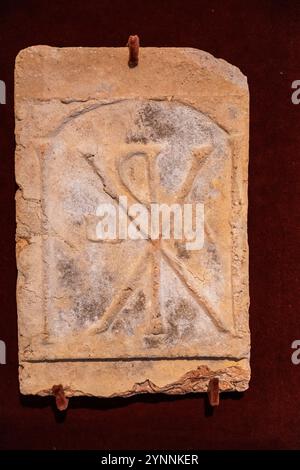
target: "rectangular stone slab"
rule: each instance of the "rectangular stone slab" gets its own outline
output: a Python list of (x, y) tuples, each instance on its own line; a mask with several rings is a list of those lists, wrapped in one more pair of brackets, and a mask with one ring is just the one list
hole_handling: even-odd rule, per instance
[[(20, 386), (22, 394), (50, 395), (53, 384), (62, 383), (68, 395), (127, 396), (137, 393), (158, 392), (173, 394), (206, 391), (211, 377), (218, 377), (221, 391), (247, 390), (250, 374), (249, 362), (247, 204), (249, 97), (246, 77), (235, 67), (200, 50), (181, 48), (141, 48), (139, 66), (128, 68), (128, 48), (61, 48), (34, 46), (21, 51), (16, 58), (15, 79), (16, 159), (17, 251), (18, 280), (17, 289), (19, 340)], [(187, 249), (186, 239), (155, 239), (151, 235), (135, 240), (124, 237), (118, 232), (115, 240), (99, 240), (97, 229), (100, 220), (98, 208), (107, 203), (125, 216), (127, 227), (132, 223), (133, 215), (117, 205), (120, 196), (127, 198), (128, 207), (142, 203), (150, 215), (150, 203), (204, 206), (204, 242), (201, 248)]]

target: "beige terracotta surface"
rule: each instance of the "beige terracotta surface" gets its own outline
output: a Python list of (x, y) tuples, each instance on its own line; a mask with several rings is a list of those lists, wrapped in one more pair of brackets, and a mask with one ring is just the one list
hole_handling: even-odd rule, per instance
[[(68, 395), (112, 396), (159, 392), (171, 394), (206, 391), (210, 378), (218, 377), (222, 391), (247, 390), (250, 376), (249, 360), (247, 206), (249, 97), (246, 77), (235, 67), (202, 51), (185, 48), (141, 48), (139, 66), (128, 68), (128, 48), (60, 48), (35, 46), (19, 52), (16, 61), (15, 78), (16, 155), (17, 253), (18, 276), (17, 293), (19, 337), (20, 386), (23, 394), (50, 395), (53, 384), (62, 383)], [(204, 205), (204, 244), (201, 249), (187, 250), (186, 240), (166, 239), (154, 240), (149, 234), (143, 239), (98, 240), (96, 230), (98, 205), (111, 203), (116, 209), (119, 196), (126, 196), (129, 204), (142, 203), (148, 211), (151, 203)], [(126, 220), (129, 225), (133, 218), (124, 211)]]

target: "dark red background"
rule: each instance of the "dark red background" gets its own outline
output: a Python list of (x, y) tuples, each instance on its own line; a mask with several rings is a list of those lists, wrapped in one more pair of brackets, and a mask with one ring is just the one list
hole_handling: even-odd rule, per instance
[[(1, 223), (0, 246), (1, 255), (0, 278), (0, 338), (7, 343), (7, 365), (0, 365), (0, 449), (7, 449), (240, 449), (300, 449), (300, 412), (299, 403), (300, 367), (291, 363), (291, 342), (300, 337), (299, 300), (299, 227), (296, 223), (299, 201), (300, 106), (291, 103), (291, 82), (300, 78), (300, 1), (239, 0), (181, 1), (152, 0), (46, 1), (1, 1), (0, 5), (0, 78), (7, 84), (7, 105), (0, 105), (0, 211)], [(142, 46), (185, 46), (203, 49), (236, 65), (248, 76), (251, 100), (249, 190), (250, 291), (251, 298), (250, 319), (252, 335), (252, 378), (249, 391), (242, 395), (230, 394), (222, 399), (220, 406), (213, 415), (209, 412), (203, 395), (181, 397), (143, 396), (126, 399), (72, 399), (66, 416), (60, 416), (54, 411), (52, 398), (20, 397), (18, 390), (17, 319), (15, 296), (16, 271), (14, 247), (15, 217), (13, 77), (15, 57), (20, 49), (37, 44), (60, 46), (121, 46), (126, 45), (128, 34), (140, 34)]]

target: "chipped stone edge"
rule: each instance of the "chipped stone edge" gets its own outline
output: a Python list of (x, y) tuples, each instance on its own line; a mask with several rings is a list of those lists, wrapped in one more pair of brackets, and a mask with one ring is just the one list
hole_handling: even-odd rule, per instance
[[(93, 394), (66, 386), (66, 394), (69, 396), (81, 395), (90, 396), (103, 396), (110, 397), (119, 396), (128, 397), (135, 394), (150, 393), (180, 394), (207, 391), (208, 383), (211, 377), (220, 376), (220, 389), (223, 391), (243, 391), (247, 389), (250, 376), (250, 372), (249, 367), (224, 365), (224, 369), (212, 370), (206, 366), (200, 366), (196, 369), (192, 369), (176, 380), (163, 386), (157, 385), (148, 378), (141, 382), (135, 383), (132, 387), (127, 390), (107, 395), (102, 395), (101, 393)], [(226, 75), (227, 79), (234, 82), (238, 81), (241, 88), (248, 89), (246, 77), (240, 72), (238, 68), (220, 59), (215, 58), (209, 54), (199, 50), (187, 48), (185, 49), (181, 48), (180, 51), (195, 56), (196, 61), (206, 55), (209, 59), (214, 61), (218, 69), (217, 73)], [(51, 389), (35, 390), (30, 391), (23, 383), (23, 371), (28, 367), (27, 363), (22, 361), (20, 356), (20, 383), (21, 393), (26, 394), (48, 395), (52, 394)], [(243, 214), (240, 220), (245, 223), (247, 216), (247, 187), (242, 192), (242, 205), (246, 210)], [(17, 77), (17, 69), (18, 61), (25, 51), (39, 49), (52, 48), (48, 46), (34, 46), (20, 51), (17, 57), (16, 62), (15, 76)], [(246, 280), (248, 275), (248, 264), (247, 251), (246, 258), (243, 258), (243, 272)], [(247, 241), (242, 240), (243, 250), (248, 250)], [(22, 272), (18, 262), (18, 284), (20, 284), (20, 275)], [(19, 183), (19, 189), (16, 194), (23, 196), (23, 189)], [(31, 200), (27, 201), (34, 203), (39, 204), (41, 200), (37, 199)], [(20, 237), (21, 243), (25, 242), (27, 237)], [(17, 115), (17, 101), (15, 107), (16, 117)], [(21, 144), (17, 147), (16, 152), (20, 150)], [(241, 188), (237, 188), (239, 194)], [(168, 48), (161, 48), (162, 51)], [(246, 305), (243, 304), (243, 311)], [(19, 325), (19, 334), (21, 329)], [(34, 230), (30, 235), (34, 234)], [(237, 379), (240, 375), (241, 379)]]
[[(68, 385), (67, 381), (62, 383), (66, 397), (84, 396), (103, 398), (110, 398), (121, 397), (126, 398), (135, 395), (148, 393), (153, 394), (181, 395), (189, 393), (207, 393), (210, 380), (215, 377), (219, 378), (219, 384), (220, 392), (243, 392), (247, 390), (249, 386), (250, 374), (250, 367), (245, 367), (245, 360), (241, 360), (241, 364), (229, 366), (215, 370), (212, 369), (206, 365), (201, 365), (186, 372), (178, 378), (163, 385), (158, 385), (148, 378), (140, 382), (133, 383), (133, 385), (113, 393), (101, 391), (101, 383), (92, 393), (84, 390), (85, 384), (79, 388)], [(34, 395), (45, 396), (52, 395), (52, 386), (48, 388), (28, 387), (21, 381), (21, 393), (25, 395)], [(24, 364), (19, 367), (23, 370)], [(22, 378), (22, 372), (20, 371), (20, 378)], [(33, 366), (38, 366), (38, 363)]]

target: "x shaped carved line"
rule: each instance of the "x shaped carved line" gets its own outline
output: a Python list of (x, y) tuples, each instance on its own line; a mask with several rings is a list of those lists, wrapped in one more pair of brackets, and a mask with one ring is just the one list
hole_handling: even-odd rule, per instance
[[(142, 255), (135, 264), (129, 271), (126, 285), (122, 286), (114, 297), (111, 303), (96, 324), (91, 327), (90, 331), (97, 334), (104, 332), (108, 329), (117, 315), (121, 310), (133, 292), (135, 283), (143, 274), (143, 266), (151, 257), (152, 269), (152, 314), (149, 332), (150, 335), (160, 335), (165, 333), (160, 311), (159, 297), (160, 279), (160, 270), (161, 258), (163, 258), (168, 265), (184, 285), (192, 297), (210, 318), (219, 331), (229, 331), (225, 324), (216, 312), (207, 298), (203, 296), (199, 287), (199, 281), (195, 279), (195, 275), (186, 267), (185, 263), (172, 253), (167, 247), (165, 242), (161, 239), (152, 241), (151, 237), (147, 238), (148, 246)], [(193, 149), (192, 154), (192, 160), (184, 182), (173, 202), (183, 204), (190, 191), (197, 176), (202, 162), (212, 153), (212, 146), (204, 145)], [(156, 202), (156, 194), (155, 161), (160, 152), (157, 148), (151, 149), (149, 145), (139, 146), (136, 152), (132, 152), (124, 158), (129, 158), (134, 155), (141, 154), (147, 159), (148, 177), (151, 202)], [(137, 197), (124, 181), (120, 173), (120, 166), (115, 175), (118, 179), (118, 184), (138, 203), (144, 204), (144, 201)], [(105, 179), (95, 160), (95, 155), (88, 154), (84, 154), (85, 159), (100, 178), (104, 187), (105, 185)], [(206, 236), (210, 237), (210, 229), (206, 223), (205, 228)], [(128, 221), (132, 222), (127, 212)], [(117, 198), (116, 194), (110, 197)]]

